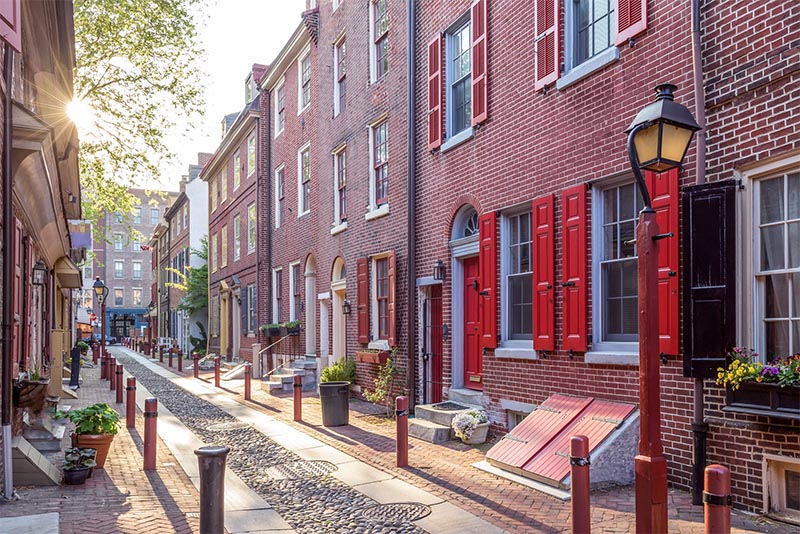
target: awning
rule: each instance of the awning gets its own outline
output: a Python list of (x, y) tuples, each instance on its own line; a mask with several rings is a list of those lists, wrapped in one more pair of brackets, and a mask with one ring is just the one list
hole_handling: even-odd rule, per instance
[(54, 271), (56, 277), (62, 288), (82, 288), (82, 274), (80, 270), (72, 261), (69, 257), (63, 255), (56, 263)]

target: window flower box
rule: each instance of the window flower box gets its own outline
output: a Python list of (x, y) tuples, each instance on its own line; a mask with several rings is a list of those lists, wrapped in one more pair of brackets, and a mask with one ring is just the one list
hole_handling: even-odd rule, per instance
[(800, 420), (800, 386), (795, 385), (783, 386), (774, 383), (742, 382), (739, 388), (734, 390), (731, 386), (727, 388), (726, 401), (727, 406), (722, 410), (727, 412), (742, 413), (796, 420)]
[(380, 364), (381, 365), (385, 364), (388, 359), (389, 355), (389, 351), (366, 350), (364, 351), (356, 351), (356, 362)]

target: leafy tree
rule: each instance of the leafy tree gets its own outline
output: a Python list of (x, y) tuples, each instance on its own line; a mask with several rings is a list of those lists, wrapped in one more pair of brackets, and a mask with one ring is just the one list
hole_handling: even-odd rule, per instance
[(74, 20), (76, 44), (76, 66), (74, 78), (75, 99), (81, 109), (91, 110), (92, 121), (81, 134), (80, 165), (84, 218), (97, 222), (104, 212), (119, 212), (128, 222), (138, 201), (126, 189), (161, 176), (161, 168), (175, 156), (165, 143), (166, 136), (180, 124), (190, 125), (200, 112), (203, 101), (203, 74), (199, 66), (203, 52), (198, 43), (197, 21), (205, 6), (205, 0), (74, 0)]
[(186, 292), (177, 309), (188, 312), (191, 315), (206, 308), (208, 304), (208, 240), (206, 235), (201, 238), (201, 246), (200, 250), (192, 248), (190, 253), (206, 261), (201, 267), (193, 268), (189, 266), (185, 266), (185, 272), (170, 267), (167, 270), (176, 274), (180, 280), (179, 282), (168, 282), (166, 287), (172, 287)]

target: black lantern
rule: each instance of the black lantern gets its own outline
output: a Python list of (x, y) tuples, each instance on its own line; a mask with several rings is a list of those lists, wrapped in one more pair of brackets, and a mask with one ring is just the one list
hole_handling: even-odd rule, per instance
[(47, 269), (45, 265), (42, 260), (38, 260), (34, 266), (32, 270), (32, 285), (44, 286), (47, 273)]
[(444, 281), (446, 278), (446, 268), (442, 260), (437, 260), (434, 266), (433, 272), (433, 276), (434, 280), (440, 281)]
[(153, 301), (151, 300), (147, 307), (148, 312), (150, 313), (155, 309), (155, 305)]
[(100, 278), (101, 277), (97, 276), (92, 286), (98, 301), (98, 304), (102, 305), (109, 292), (108, 288)]
[(350, 315), (352, 311), (351, 304), (349, 300), (344, 300), (342, 304), (342, 313), (345, 315)]

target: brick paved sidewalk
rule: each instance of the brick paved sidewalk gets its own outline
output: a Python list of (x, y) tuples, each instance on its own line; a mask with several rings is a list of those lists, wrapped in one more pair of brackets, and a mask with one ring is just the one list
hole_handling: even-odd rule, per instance
[[(293, 423), (293, 405), (291, 395), (276, 397), (260, 390), (260, 384), (254, 380), (252, 384), (252, 402), (247, 404), (355, 457), (436, 495), (512, 533), (562, 532), (571, 530), (570, 504), (521, 485), (471, 467), (473, 463), (484, 460), (485, 452), (491, 447), (491, 443), (473, 447), (454, 441), (439, 446), (410, 437), (409, 468), (395, 468), (395, 423), (385, 417), (384, 409), (359, 400), (352, 400), (349, 426), (327, 428), (322, 426), (319, 400), (316, 394), (305, 393), (303, 404), (303, 423)], [(593, 532), (607, 532), (622, 533), (635, 531), (634, 488), (629, 486), (593, 492), (591, 499)], [(703, 510), (701, 506), (692, 506), (690, 494), (670, 488), (669, 499), (670, 531), (681, 533), (704, 533)], [(735, 511), (732, 515), (732, 532), (765, 532), (784, 533), (795, 532), (794, 526)], [(222, 390), (243, 403), (243, 380), (222, 381)], [(213, 372), (201, 372), (201, 378), (213, 384)], [(190, 370), (182, 376), (192, 376)]]
[[(83, 382), (78, 399), (62, 398), (62, 404), (78, 408), (105, 401), (123, 415), (122, 425), (112, 444), (104, 469), (95, 469), (93, 476), (82, 486), (15, 487), (20, 500), (0, 504), (0, 517), (13, 517), (52, 512), (59, 512), (60, 534), (85, 533), (97, 534), (128, 533), (145, 534), (186, 533), (199, 532), (199, 494), (162, 441), (158, 440), (158, 471), (145, 473), (142, 469), (143, 416), (137, 409), (136, 430), (125, 428), (125, 404), (115, 405), (115, 391), (109, 391), (109, 381), (99, 380), (99, 368), (91, 369), (84, 368), (81, 372)], [(59, 453), (50, 458), (59, 468), (64, 455)], [(62, 444), (62, 450), (71, 445), (68, 434)]]

